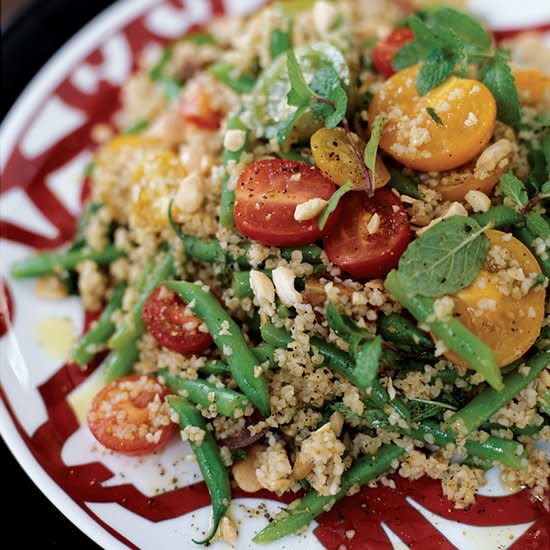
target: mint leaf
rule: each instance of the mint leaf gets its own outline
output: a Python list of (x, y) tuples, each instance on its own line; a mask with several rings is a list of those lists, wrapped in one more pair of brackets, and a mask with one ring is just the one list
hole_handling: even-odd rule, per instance
[(504, 56), (501, 52), (496, 52), (494, 59), (481, 66), (480, 75), (480, 81), (492, 92), (497, 104), (497, 118), (507, 125), (515, 127), (520, 123), (521, 115), (519, 95), (515, 83), (514, 78)]
[(439, 34), (443, 35), (447, 32), (451, 31), (464, 43), (466, 47), (474, 47), (480, 50), (489, 50), (491, 43), (490, 38), (484, 28), (473, 18), (465, 14), (450, 8), (441, 8), (431, 15), (430, 22)]
[(424, 95), (447, 80), (452, 74), (455, 66), (458, 60), (458, 56), (454, 53), (446, 49), (436, 49), (431, 52), (422, 66), (417, 76), (417, 80), (416, 84), (419, 95)]
[(441, 119), (434, 109), (430, 107), (428, 107), (427, 106), (426, 111), (435, 122), (440, 125), (444, 125), (443, 121)]
[(414, 41), (419, 49), (420, 50), (427, 54), (435, 48), (442, 47), (443, 44), (438, 35), (433, 32), (422, 19), (415, 15), (409, 17), (409, 25), (413, 31), (415, 37)]
[(301, 106), (291, 115), (286, 119), (282, 121), (278, 124), (277, 131), (276, 133), (279, 146), (282, 148), (285, 146), (289, 136), (292, 130), (299, 119), (307, 110), (309, 106), (308, 104)]
[(526, 217), (526, 224), (527, 228), (536, 236), (534, 237), (539, 237), (544, 240), (548, 239), (550, 236), (550, 227), (542, 215), (537, 212), (530, 212)]
[(345, 90), (340, 86), (333, 94), (331, 97), (335, 107), (334, 111), (328, 116), (325, 119), (325, 124), (326, 128), (330, 129), (334, 128), (340, 124), (345, 116), (347, 108), (348, 98)]
[(348, 181), (338, 188), (328, 201), (327, 204), (322, 212), (319, 217), (318, 226), (320, 230), (323, 230), (327, 222), (329, 216), (337, 207), (340, 200), (345, 194), (353, 189), (353, 183), (350, 181)]
[(408, 291), (422, 296), (435, 297), (454, 293), (470, 284), (478, 273), (489, 249), (489, 239), (483, 234), (487, 227), (480, 227), (478, 223), (471, 218), (462, 216), (453, 216), (443, 220), (424, 233), (410, 244), (400, 259), (398, 267), (400, 279)]
[[(348, 99), (346, 92), (342, 87), (339, 75), (333, 67), (329, 66), (322, 66), (314, 72), (310, 87), (318, 97), (317, 102), (313, 107), (313, 111), (318, 115), (325, 119), (325, 126), (330, 129), (336, 127), (342, 120), (345, 115), (347, 109)], [(319, 101), (319, 97), (329, 101)]]
[(377, 152), (384, 123), (384, 119), (383, 116), (379, 115), (374, 120), (369, 140), (365, 147), (363, 157), (365, 164), (371, 173), (373, 182), (375, 181), (375, 172)]
[(414, 40), (407, 43), (398, 50), (393, 59), (391, 64), (394, 69), (398, 71), (405, 68), (418, 63), (428, 55), (430, 51)]
[(528, 203), (528, 195), (523, 182), (516, 177), (513, 173), (509, 172), (504, 174), (500, 178), (500, 188), (502, 193), (505, 198), (505, 202), (509, 202), (517, 210), (519, 210)]
[(283, 53), (292, 48), (292, 41), (290, 33), (277, 28), (272, 31), (270, 38), (270, 50), (271, 58), (274, 59), (278, 57)]
[(287, 52), (287, 69), (291, 88), (287, 95), (288, 104), (299, 107), (310, 103), (314, 97), (314, 93), (310, 88), (306, 82), (300, 66), (293, 50), (289, 49)]
[(418, 180), (415, 178), (407, 177), (393, 167), (390, 167), (391, 178), (388, 184), (388, 187), (395, 189), (400, 193), (420, 200), (425, 201), (424, 197), (418, 188)]

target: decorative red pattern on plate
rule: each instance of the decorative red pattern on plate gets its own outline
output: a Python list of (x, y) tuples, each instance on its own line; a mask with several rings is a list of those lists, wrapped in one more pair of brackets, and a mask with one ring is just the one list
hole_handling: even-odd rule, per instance
[[(530, 500), (527, 491), (501, 498), (478, 497), (476, 504), (467, 511), (456, 511), (442, 494), (440, 483), (429, 479), (412, 482), (395, 476), (396, 488), (365, 489), (339, 503), (334, 509), (320, 517), (315, 534), (328, 549), (335, 549), (343, 545), (350, 549), (386, 550), (392, 547), (380, 524), (384, 522), (413, 549), (453, 549), (453, 545), (406, 501), (408, 496), (442, 517), (470, 525), (491, 526), (535, 522), (528, 532), (515, 543), (514, 550), (536, 550), (550, 547), (549, 523), (550, 515), (540, 506)], [(56, 237), (46, 237), (6, 220), (0, 220), (0, 232), (2, 238), (42, 250), (59, 246), (73, 238), (76, 220), (45, 182), (49, 174), (64, 166), (82, 152), (92, 148), (90, 132), (94, 124), (102, 123), (114, 126), (113, 117), (119, 107), (118, 86), (101, 79), (93, 93), (86, 93), (74, 85), (69, 73), (60, 85), (43, 102), (22, 133), (4, 169), (0, 194), (20, 187), (36, 207), (58, 230)], [(100, 364), (102, 356), (97, 356), (84, 371), (73, 363), (64, 365), (48, 380), (38, 388), (47, 410), (48, 420), (29, 438), (14, 414), (4, 390), (0, 386), (0, 394), (25, 444), (47, 473), (76, 503), (100, 525), (131, 548), (137, 548), (91, 511), (85, 502), (116, 503), (142, 517), (154, 522), (175, 518), (209, 504), (210, 500), (204, 482), (170, 491), (154, 497), (147, 497), (131, 485), (102, 486), (102, 482), (111, 478), (114, 473), (98, 462), (69, 467), (63, 462), (61, 455), (64, 443), (80, 427), (65, 398)], [(21, 143), (37, 114), (51, 96), (86, 116), (83, 122), (49, 148), (32, 158), (25, 155)], [(133, 67), (143, 47), (151, 42), (165, 42), (164, 38), (154, 34), (146, 27), (146, 15), (141, 15), (116, 32), (127, 42)], [(13, 301), (7, 287), (2, 283), (0, 301), (0, 321), (13, 316)], [(79, 66), (100, 67), (105, 59), (100, 45), (79, 62)], [(254, 497), (290, 502), (296, 495), (280, 498), (263, 490)], [(222, 14), (224, 9), (223, 0), (211, 0), (212, 12)], [(167, 0), (163, 3), (182, 10), (182, 1)], [(89, 192), (89, 180), (82, 188), (81, 197), (85, 198)], [(510, 30), (494, 33), (499, 38), (509, 36)], [(86, 314), (84, 325), (88, 327), (94, 316)], [(350, 541), (345, 532), (352, 529), (357, 533)], [(240, 491), (234, 491), (236, 497), (251, 496)], [(0, 322), (1, 337), (4, 324)]]
[(7, 284), (0, 276), (0, 337), (7, 333), (10, 327), (14, 312), (13, 299)]

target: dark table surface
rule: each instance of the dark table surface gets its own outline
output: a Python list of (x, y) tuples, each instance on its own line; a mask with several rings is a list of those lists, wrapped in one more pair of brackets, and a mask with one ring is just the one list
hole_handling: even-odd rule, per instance
[[(30, 5), (7, 21), (3, 17), (2, 26), (1, 70), (1, 115), (2, 119), (29, 81), (53, 54), (73, 35), (97, 14), (114, 1), (112, 0), (94, 0), (90, 2), (76, 2), (72, 0), (34, 0)], [(64, 516), (41, 492), (22, 469), (0, 438), (0, 454), (3, 476), (2, 523), (4, 535), (15, 541), (18, 546), (26, 547), (28, 542), (39, 542), (39, 548), (78, 548), (84, 550), (100, 548)]]

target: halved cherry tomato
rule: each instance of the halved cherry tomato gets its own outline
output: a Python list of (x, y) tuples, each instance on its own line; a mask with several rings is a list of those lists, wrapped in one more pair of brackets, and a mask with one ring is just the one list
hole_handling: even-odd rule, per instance
[[(407, 214), (399, 198), (390, 190), (383, 188), (376, 191), (371, 199), (365, 192), (349, 192), (341, 201), (345, 214), (336, 228), (325, 239), (324, 248), (331, 262), (358, 279), (371, 279), (385, 276), (397, 263), (410, 241), (410, 227)], [(379, 216), (379, 227), (369, 227), (374, 232), (370, 233), (367, 226), (375, 213)]]
[(199, 326), (203, 323), (197, 316), (185, 314), (185, 304), (179, 295), (162, 286), (155, 289), (148, 297), (144, 304), (142, 318), (150, 334), (163, 346), (177, 353), (184, 355), (198, 354), (206, 350), (212, 344), (212, 339), (209, 333), (200, 331)]
[(135, 456), (150, 454), (161, 448), (176, 430), (178, 426), (170, 420), (170, 409), (163, 399), (171, 392), (153, 376), (132, 375), (113, 381), (102, 389), (94, 398), (89, 409), (87, 419), (90, 430), (96, 439), (105, 447), (120, 454)]
[(372, 60), (375, 67), (380, 74), (387, 78), (391, 77), (395, 72), (392, 63), (396, 53), (404, 45), (414, 39), (414, 32), (408, 28), (399, 28), (393, 30), (375, 45), (372, 52)]
[(550, 107), (550, 76), (537, 69), (532, 69), (524, 68), (522, 69), (515, 69), (511, 72), (515, 79), (515, 83), (520, 97), (521, 103), (528, 106), (536, 106), (540, 103), (546, 102)]
[(216, 130), (220, 127), (223, 114), (212, 108), (210, 99), (206, 93), (201, 90), (193, 90), (193, 94), (183, 92), (178, 107), (181, 116), (188, 122), (204, 130)]
[[(447, 81), (421, 96), (417, 93), (416, 80), (419, 69), (418, 65), (400, 71), (385, 82), (375, 96), (369, 108), (369, 121), (371, 125), (379, 114), (386, 116), (379, 147), (406, 166), (417, 170), (442, 172), (464, 165), (483, 151), (492, 136), (496, 121), (496, 102), (490, 90), (478, 81), (451, 76)], [(429, 114), (428, 108), (434, 109), (442, 123), (435, 122)]]
[[(531, 288), (524, 296), (505, 295), (499, 288), (498, 269), (492, 265), (489, 255), (478, 275), (471, 284), (454, 295), (455, 304), (453, 314), (471, 331), (494, 350), (499, 367), (506, 366), (523, 355), (533, 344), (540, 332), (544, 317), (545, 301), (545, 290), (541, 285)], [(532, 254), (520, 241), (508, 234), (494, 230), (488, 230), (486, 234), (492, 246), (499, 246), (503, 258), (516, 262), (526, 275), (541, 273), (540, 266)], [(452, 352), (447, 350), (445, 356), (457, 364), (468, 367), (466, 363)], [(516, 282), (516, 287), (520, 287), (522, 283)]]
[(336, 190), (336, 185), (317, 168), (300, 161), (276, 159), (264, 159), (251, 164), (239, 176), (236, 188), (236, 199), (234, 213), (236, 227), (246, 236), (263, 244), (277, 246), (294, 246), (310, 244), (328, 233), (338, 220), (340, 213), (340, 206), (330, 215), (323, 231), (318, 228), (318, 216), (306, 221), (298, 221), (293, 218), (296, 206), (314, 198), (329, 199)]

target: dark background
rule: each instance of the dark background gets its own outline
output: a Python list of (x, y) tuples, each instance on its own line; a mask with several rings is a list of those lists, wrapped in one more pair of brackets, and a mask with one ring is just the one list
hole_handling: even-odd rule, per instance
[[(0, 5), (2, 37), (1, 52), (1, 109), (0, 118), (4, 118), (13, 103), (31, 79), (46, 62), (65, 42), (98, 13), (111, 4), (113, 0), (76, 1), (72, 0), (2, 0)], [(37, 541), (40, 549), (77, 548), (84, 550), (100, 548), (62, 515), (34, 484), (23, 470), (0, 438), (0, 463), (2, 467), (3, 492), (2, 505), (2, 523), (4, 535), (15, 541), (18, 546), (24, 546), (31, 541)], [(5, 487), (8, 482), (9, 490)]]

